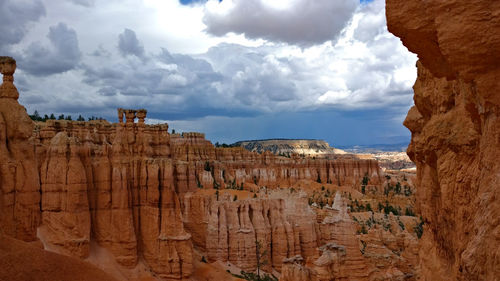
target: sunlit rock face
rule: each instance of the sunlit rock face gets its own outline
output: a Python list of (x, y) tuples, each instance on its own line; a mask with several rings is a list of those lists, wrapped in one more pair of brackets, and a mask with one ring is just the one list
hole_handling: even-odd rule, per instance
[(36, 229), (40, 220), (39, 206), (40, 202), (40, 192), (39, 176), (37, 171), (34, 146), (31, 136), (33, 131), (34, 125), (26, 112), (25, 108), (18, 103), (19, 94), (13, 83), (16, 66), (16, 61), (9, 57), (0, 57), (0, 71), (3, 75), (3, 82), (0, 86), (0, 228), (5, 234), (29, 241), (34, 240), (36, 236)]
[(500, 260), (498, 256), (500, 249), (500, 187), (500, 120), (500, 51), (500, 2), (485, 0), (463, 1), (446, 0), (442, 1), (409, 1), (387, 0), (386, 12), (389, 30), (401, 39), (407, 48), (418, 55), (418, 77), (414, 87), (414, 98), (415, 106), (411, 108), (404, 123), (412, 133), (412, 140), (407, 152), (417, 166), (418, 201), (425, 223), (420, 252), (421, 271), (423, 280), (496, 280), (500, 274)]

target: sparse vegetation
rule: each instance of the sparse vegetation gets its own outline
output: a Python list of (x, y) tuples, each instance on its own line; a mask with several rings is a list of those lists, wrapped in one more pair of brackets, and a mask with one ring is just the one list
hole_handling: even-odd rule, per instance
[(399, 219), (401, 218), (397, 217), (398, 223), (402, 231), (403, 230), (405, 229), (404, 223)]
[(399, 210), (391, 205), (390, 206), (388, 201), (386, 201), (386, 203), (384, 207), (384, 213), (388, 215), (388, 214), (392, 212), (393, 214), (397, 216), (401, 214), (400, 210)]
[(221, 143), (217, 142), (215, 143), (215, 147), (226, 148), (235, 147), (235, 145), (233, 144), (228, 144), (224, 143), (220, 144)]
[(237, 274), (231, 274), (235, 277), (240, 278), (245, 280), (254, 281), (278, 281), (278, 278), (273, 275), (265, 274), (262, 276), (260, 276), (254, 273), (250, 273), (243, 271), (241, 271), (239, 275)]
[(210, 164), (207, 160), (205, 163), (204, 169), (205, 171), (209, 171), (210, 173), (211, 169)]
[(405, 216), (415, 216), (415, 214), (411, 208), (407, 207), (405, 210)]
[(396, 183), (395, 189), (395, 193), (397, 194), (401, 194), (401, 185), (399, 181)]
[(258, 240), (256, 239), (255, 241), (256, 245), (256, 249), (257, 269), (257, 275), (260, 279), (260, 270), (262, 266), (267, 264), (268, 262), (267, 258), (266, 260), (267, 254), (267, 249), (262, 249), (263, 247), (262, 243)]
[(365, 254), (365, 251), (367, 244), (365, 241), (362, 240), (360, 241), (362, 245), (362, 249), (359, 250), (362, 252), (360, 253)]
[(419, 223), (414, 227), (414, 231), (419, 239), (420, 239), (423, 234), (424, 229), (423, 228), (424, 222), (421, 216), (420, 219), (420, 223)]
[(365, 186), (368, 184), (369, 180), (368, 174), (365, 174), (365, 175), (362, 180), (362, 185)]
[[(46, 122), (48, 120), (65, 120), (72, 121), (72, 116), (70, 115), (65, 116), (64, 114), (60, 114), (56, 119), (56, 117), (53, 112), (52, 114), (51, 112), (50, 116), (46, 114), (42, 117), (36, 109), (33, 114), (29, 115), (30, 118), (34, 121), (42, 122)], [(88, 118), (88, 121), (95, 120), (105, 120), (101, 117), (98, 117), (92, 116)], [(85, 118), (80, 114), (76, 121), (85, 121)]]
[(403, 191), (405, 196), (407, 196), (407, 197), (412, 195), (412, 193), (411, 188), (407, 185), (404, 186), (404, 191)]

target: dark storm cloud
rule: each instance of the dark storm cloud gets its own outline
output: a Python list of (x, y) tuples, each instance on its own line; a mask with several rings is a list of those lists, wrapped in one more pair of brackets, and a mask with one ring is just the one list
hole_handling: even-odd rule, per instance
[(78, 64), (81, 57), (81, 53), (78, 45), (78, 41), (76, 32), (63, 23), (59, 23), (58, 25), (50, 27), (47, 37), (49, 40), (50, 44), (46, 45), (39, 42), (35, 42), (29, 45), (20, 58), (19, 67), (23, 70), (30, 74), (38, 76), (45, 76), (68, 71), (75, 68)]
[(37, 21), (46, 14), (45, 8), (43, 4), (40, 0), (34, 0), (30, 1), (22, 0), (0, 0), (0, 52), (7, 52), (7, 46), (18, 43), (23, 39), (27, 32), (30, 24)]
[(134, 31), (129, 29), (125, 29), (124, 32), (119, 35), (119, 39), (118, 46), (120, 53), (124, 56), (130, 55), (134, 55), (138, 57), (143, 57), (144, 55), (144, 48), (137, 38), (135, 33)]
[[(175, 110), (169, 112), (169, 116), (203, 116), (214, 113), (217, 92), (213, 84), (222, 80), (221, 74), (213, 70), (212, 65), (205, 60), (186, 55), (172, 54), (165, 49), (154, 55), (146, 55), (143, 48), (134, 31), (128, 29), (118, 36), (118, 46), (123, 56), (115, 56), (108, 59), (108, 63), (104, 65), (100, 62), (100, 57), (93, 57), (97, 63), (86, 63), (81, 66), (84, 71), (84, 82), (92, 86), (99, 87), (98, 94), (106, 97), (113, 96), (118, 101), (134, 100), (137, 106), (147, 107), (151, 114), (170, 108)], [(107, 53), (106, 49), (100, 48), (99, 53)], [(134, 56), (126, 56), (130, 53)]]
[[(385, 27), (384, 1), (380, 0), (360, 5), (355, 1), (320, 0), (316, 1), (290, 0), (293, 5), (287, 10), (276, 9), (269, 6), (282, 1), (232, 0), (236, 6), (222, 17), (212, 7), (219, 0), (212, 0), (201, 4), (182, 6), (174, 1), (165, 2), (157, 7), (158, 17), (168, 8), (169, 14), (190, 15), (189, 21), (195, 24), (179, 24), (176, 28), (180, 33), (160, 29), (165, 25), (151, 16), (152, 7), (162, 1), (151, 1), (151, 6), (135, 0), (99, 2), (99, 8), (84, 8), (92, 5), (93, 1), (74, 0), (75, 5), (66, 3), (62, 5), (46, 0), (47, 12), (53, 19), (41, 21), (38, 27), (16, 45), (19, 70), (16, 80), (21, 92), (21, 102), (25, 102), (30, 114), (35, 109), (44, 114), (50, 113), (105, 117), (116, 122), (116, 107), (148, 108), (148, 119), (167, 120), (175, 129), (207, 132), (207, 137), (222, 141), (255, 138), (284, 137), (326, 138), (333, 143), (383, 142), (383, 136), (401, 136), (400, 130), (394, 130), (395, 125), (407, 132), (400, 123), (411, 102), (411, 88), (416, 58), (409, 56), (399, 40), (388, 33)], [(240, 36), (231, 35), (226, 38), (215, 38), (194, 30), (197, 25), (202, 26), (199, 16), (204, 8), (212, 23), (208, 28), (219, 28), (218, 31), (244, 33), (249, 38), (264, 38), (275, 42), (249, 41)], [(48, 39), (40, 40), (39, 36), (49, 31), (48, 25), (62, 21), (68, 24), (52, 27)], [(89, 30), (89, 22), (103, 28)], [(247, 11), (243, 8), (253, 4), (255, 9)], [(80, 55), (78, 40), (82, 43), (81, 58), (76, 60)], [(314, 45), (337, 38), (338, 40), (319, 45)], [(239, 42), (244, 45), (214, 42)], [(61, 72), (57, 77), (43, 76)], [(138, 30), (147, 30), (147, 36), (141, 34)], [(321, 10), (316, 3), (322, 3)], [(264, 24), (270, 27), (264, 30)]]
[(86, 7), (93, 7), (95, 3), (95, 0), (72, 0), (70, 1), (74, 3), (75, 4), (80, 5)]
[(228, 11), (220, 12), (227, 3), (222, 2), (218, 3), (212, 1), (205, 13), (204, 22), (207, 26), (207, 32), (217, 36), (222, 36), (231, 32), (244, 34), (249, 38), (261, 38), (271, 41), (285, 42), (302, 46), (309, 46), (323, 43), (336, 38), (349, 21), (359, 4), (358, 0), (301, 0), (291, 1), (288, 8), (278, 9), (270, 5), (265, 0), (232, 0), (233, 5)]

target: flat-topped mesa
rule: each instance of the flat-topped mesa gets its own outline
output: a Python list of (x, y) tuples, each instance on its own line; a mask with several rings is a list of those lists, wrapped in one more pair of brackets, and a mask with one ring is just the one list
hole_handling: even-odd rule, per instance
[(0, 98), (12, 98), (17, 100), (19, 96), (17, 89), (13, 83), (14, 80), (13, 75), (16, 69), (16, 62), (13, 58), (4, 56), (0, 56), (0, 71), (3, 76), (3, 82), (0, 88)]
[(122, 124), (123, 124), (124, 110), (123, 108), (118, 108), (117, 110), (119, 123)]

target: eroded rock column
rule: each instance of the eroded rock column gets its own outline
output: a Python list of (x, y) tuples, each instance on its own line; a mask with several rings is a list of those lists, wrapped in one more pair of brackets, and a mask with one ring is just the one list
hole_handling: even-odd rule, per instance
[(30, 138), (33, 132), (33, 123), (27, 113), (25, 108), (18, 103), (19, 94), (13, 83), (13, 77), (16, 67), (16, 61), (9, 57), (0, 57), (0, 71), (3, 75), (3, 82), (0, 88), (0, 214), (0, 231), (22, 240), (31, 241), (36, 239), (36, 231), (40, 218), (40, 211), (39, 207), (40, 199), (40, 191), (39, 178), (35, 160), (34, 145)]

